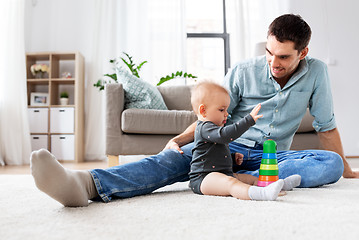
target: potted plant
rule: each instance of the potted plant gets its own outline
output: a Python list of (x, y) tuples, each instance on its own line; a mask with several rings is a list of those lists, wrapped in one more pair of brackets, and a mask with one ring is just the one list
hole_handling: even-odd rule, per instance
[(60, 104), (62, 105), (66, 105), (68, 104), (68, 100), (69, 96), (67, 92), (61, 92), (60, 97)]
[[(131, 73), (135, 76), (139, 78), (140, 78), (139, 73), (142, 67), (148, 61), (144, 61), (137, 65), (134, 62), (131, 56), (125, 52), (122, 53), (126, 56), (124, 57), (120, 57), (120, 58), (128, 68)], [(197, 76), (195, 76), (186, 72), (180, 71), (175, 71), (177, 72), (164, 76), (166, 77), (161, 77), (160, 80), (157, 84), (157, 86), (161, 85), (161, 84), (170, 80), (178, 77), (189, 78), (197, 78)], [(116, 72), (111, 74), (104, 74), (104, 77), (109, 77), (106, 79), (110, 78), (108, 79), (110, 80), (100, 79), (92, 86), (99, 88), (100, 91), (104, 89), (106, 84), (109, 83), (114, 82), (118, 83)], [(114, 67), (116, 64), (118, 59), (112, 59), (109, 61)]]

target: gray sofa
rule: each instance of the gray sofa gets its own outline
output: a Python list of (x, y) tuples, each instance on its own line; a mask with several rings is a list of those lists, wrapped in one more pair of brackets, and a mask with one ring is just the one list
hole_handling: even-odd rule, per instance
[[(107, 84), (106, 89), (106, 154), (111, 156), (109, 161), (118, 161), (112, 156), (127, 155), (151, 155), (160, 152), (168, 141), (173, 137), (182, 132), (192, 123), (196, 120), (195, 114), (191, 111), (190, 96), (190, 86), (163, 86), (158, 87), (169, 110), (131, 109), (124, 109), (124, 92), (122, 84)], [(319, 149), (320, 147), (318, 138), (311, 124), (313, 119), (308, 110), (297, 132), (294, 137), (291, 149), (295, 150), (308, 149)], [(109, 163), (110, 166), (117, 163)]]

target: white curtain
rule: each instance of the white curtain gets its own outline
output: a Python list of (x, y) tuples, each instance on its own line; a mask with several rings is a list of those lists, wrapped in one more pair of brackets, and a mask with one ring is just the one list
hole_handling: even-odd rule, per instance
[(146, 60), (149, 61), (141, 68), (140, 75), (144, 80), (154, 84), (158, 82), (160, 76), (185, 68), (185, 33), (183, 13), (183, 2), (180, 0), (153, 0), (149, 1), (145, 0), (97, 0), (94, 15), (93, 30), (93, 51), (91, 60), (88, 66), (88, 81), (86, 92), (85, 156), (85, 160), (96, 160), (105, 158), (105, 103), (104, 92), (99, 92), (93, 85), (104, 73), (113, 73), (109, 60), (119, 56), (123, 51), (132, 56), (136, 64)]
[(231, 63), (232, 67), (237, 62), (254, 56), (255, 43), (266, 41), (268, 26), (275, 18), (285, 13), (288, 13), (289, 5), (288, 0), (226, 0), (227, 22), (227, 30), (230, 35)]
[(28, 164), (31, 150), (29, 127), (27, 113), (25, 57), (24, 28), (24, 16), (25, 0), (2, 0), (0, 11), (0, 30), (1, 34), (0, 43), (0, 131), (0, 165), (15, 165)]

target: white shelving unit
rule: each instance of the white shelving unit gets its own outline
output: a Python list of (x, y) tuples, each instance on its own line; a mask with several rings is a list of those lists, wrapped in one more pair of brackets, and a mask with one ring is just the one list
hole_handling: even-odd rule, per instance
[[(45, 148), (52, 152), (59, 160), (80, 162), (83, 161), (84, 137), (84, 57), (78, 52), (43, 52), (39, 53), (26, 53), (27, 86), (29, 119), (32, 144), (32, 149), (36, 150), (40, 148)], [(33, 64), (47, 64), (50, 68), (49, 72), (40, 78), (37, 78), (32, 75), (30, 68)], [(66, 90), (69, 94), (69, 105), (60, 105), (60, 93)], [(65, 76), (64, 73), (70, 73), (72, 76)]]

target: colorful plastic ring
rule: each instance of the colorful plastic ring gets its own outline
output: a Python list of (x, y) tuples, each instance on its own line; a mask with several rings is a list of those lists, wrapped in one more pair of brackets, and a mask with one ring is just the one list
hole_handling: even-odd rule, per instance
[(259, 173), (259, 175), (272, 176), (278, 175), (278, 170), (261, 170), (260, 168)]
[(260, 167), (261, 170), (278, 170), (278, 165), (276, 164), (261, 164)]
[(262, 159), (261, 162), (263, 164), (278, 164), (277, 159)]
[(262, 181), (258, 181), (257, 184), (257, 186), (261, 187), (265, 187), (274, 182)]
[(277, 159), (277, 154), (275, 153), (262, 153), (262, 158), (265, 159)]
[(274, 182), (278, 180), (279, 180), (279, 179), (278, 175), (270, 176), (263, 175), (259, 175), (259, 176), (258, 180), (261, 181), (267, 181)]

